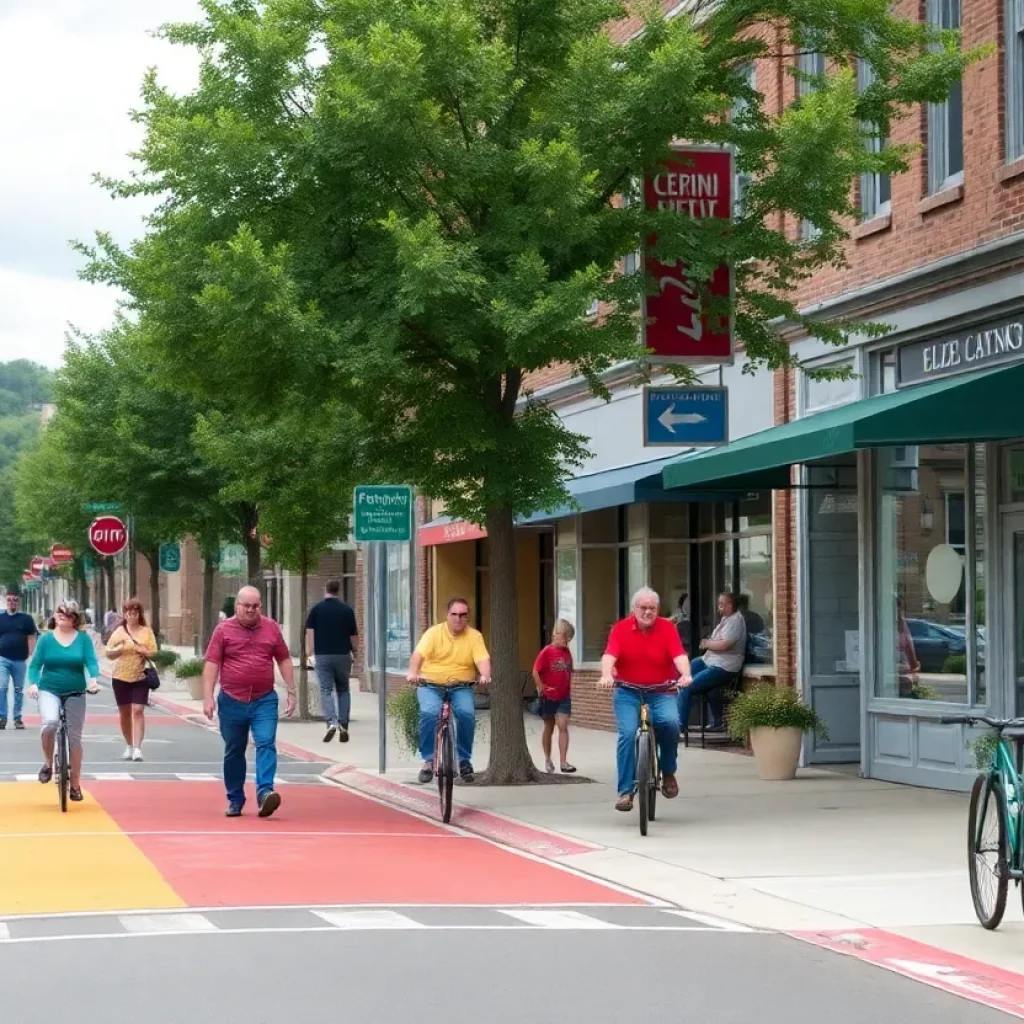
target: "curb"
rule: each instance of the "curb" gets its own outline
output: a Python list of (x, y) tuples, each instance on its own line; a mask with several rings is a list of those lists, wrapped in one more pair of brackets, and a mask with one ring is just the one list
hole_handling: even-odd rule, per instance
[[(566, 837), (496, 813), (453, 803), (451, 825), (478, 836), (501, 844), (515, 850), (550, 860), (603, 850), (602, 846)], [(405, 811), (411, 811), (441, 824), (441, 816), (438, 801), (424, 791), (340, 763), (324, 771), (322, 778)]]
[(1024, 975), (978, 961), (882, 930), (864, 929), (854, 931), (792, 932), (786, 933), (792, 938), (841, 955), (849, 956), (912, 980), (1003, 1012), (1024, 1020)]

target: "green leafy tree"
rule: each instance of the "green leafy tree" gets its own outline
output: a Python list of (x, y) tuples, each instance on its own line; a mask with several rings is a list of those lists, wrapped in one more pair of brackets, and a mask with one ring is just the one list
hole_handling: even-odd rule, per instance
[[(795, 287), (819, 267), (837, 262), (856, 215), (851, 188), (860, 173), (905, 171), (906, 150), (864, 144), (922, 101), (941, 100), (975, 54), (961, 54), (958, 41), (893, 16), (889, 0), (700, 0), (668, 22), (648, 3), (644, 31), (618, 46), (606, 29), (627, 7), (610, 0), (202, 0), (203, 22), (167, 28), (166, 37), (200, 50), (204, 68), (196, 91), (177, 97), (147, 78), (140, 120), (147, 131), (135, 179), (108, 183), (115, 194), (158, 193), (164, 200), (147, 237), (126, 253), (101, 236), (89, 274), (125, 287), (164, 355), (195, 390), (227, 395), (239, 412), (291, 391), (315, 408), (327, 393), (342, 396), (361, 411), (382, 472), (444, 500), (451, 513), (487, 525), (491, 556), (491, 645), (496, 673), (489, 782), (536, 778), (525, 743), (516, 662), (514, 518), (565, 502), (564, 478), (585, 457), (585, 442), (523, 388), (529, 372), (563, 362), (603, 395), (600, 373), (617, 362), (644, 358), (637, 338), (644, 277), (616, 275), (621, 260), (656, 237), (652, 252), (665, 263), (683, 259), (701, 282), (722, 262), (736, 267), (735, 323), (751, 366), (779, 367), (796, 361), (771, 322), (785, 317), (828, 342), (844, 344), (848, 324), (803, 318), (790, 300)], [(676, 140), (737, 147), (740, 167), (753, 177), (735, 225), (699, 222), (614, 201), (656, 165)], [(775, 58), (779, 25), (801, 26), (790, 42), (824, 53), (838, 67), (794, 107), (769, 113), (744, 72), (750, 60)], [(813, 241), (797, 240), (778, 229), (781, 213), (819, 229)], [(874, 68), (876, 83), (860, 93), (849, 65), (855, 55)], [(607, 303), (599, 320), (586, 316), (595, 297)]]

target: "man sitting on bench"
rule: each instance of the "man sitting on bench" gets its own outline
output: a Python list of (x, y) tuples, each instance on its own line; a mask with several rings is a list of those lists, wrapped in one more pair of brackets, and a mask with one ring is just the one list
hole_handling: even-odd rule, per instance
[[(685, 732), (688, 728), (691, 703), (694, 696), (718, 690), (733, 679), (742, 670), (746, 648), (746, 626), (735, 595), (723, 592), (718, 598), (718, 610), (721, 617), (710, 638), (702, 640), (700, 646), (705, 653), (691, 663), (692, 684), (679, 690), (678, 699), (681, 726)], [(724, 703), (720, 696), (713, 704), (709, 697), (712, 718), (710, 729), (721, 729)]]

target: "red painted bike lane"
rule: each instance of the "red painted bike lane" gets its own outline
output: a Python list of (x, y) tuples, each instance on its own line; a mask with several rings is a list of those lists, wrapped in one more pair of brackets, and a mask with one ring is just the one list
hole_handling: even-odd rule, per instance
[(645, 905), (646, 899), (497, 845), (485, 839), (438, 825), (347, 790), (325, 785), (281, 786), (282, 807), (271, 819), (258, 819), (253, 800), (240, 819), (225, 819), (223, 787), (217, 782), (95, 781), (86, 788), (189, 907), (366, 904), (559, 904)]

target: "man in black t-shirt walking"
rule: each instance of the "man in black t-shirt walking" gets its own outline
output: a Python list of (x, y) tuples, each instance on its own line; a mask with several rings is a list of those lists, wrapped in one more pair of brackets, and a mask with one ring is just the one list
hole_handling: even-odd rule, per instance
[(322, 711), (327, 727), (324, 742), (330, 742), (337, 732), (340, 742), (347, 742), (351, 703), (350, 678), (358, 633), (355, 615), (351, 607), (339, 598), (340, 584), (336, 579), (327, 583), (325, 598), (310, 609), (305, 626), (305, 650), (307, 658), (315, 655), (315, 670), (320, 687)]
[(9, 679), (13, 686), (13, 716), (15, 729), (24, 729), (22, 720), (23, 692), (27, 663), (34, 650), (37, 634), (37, 629), (33, 617), (19, 610), (20, 596), (9, 590), (5, 596), (5, 610), (0, 613), (0, 730), (5, 729), (7, 724)]

